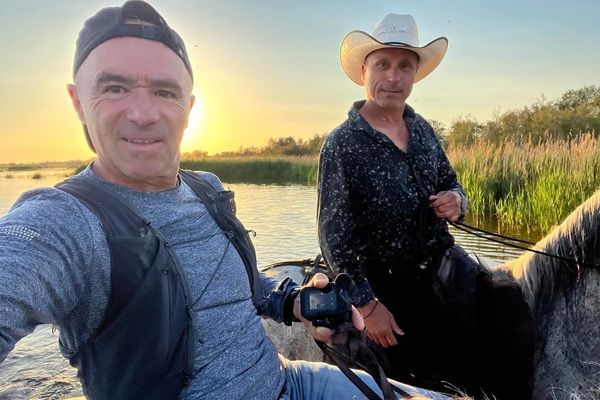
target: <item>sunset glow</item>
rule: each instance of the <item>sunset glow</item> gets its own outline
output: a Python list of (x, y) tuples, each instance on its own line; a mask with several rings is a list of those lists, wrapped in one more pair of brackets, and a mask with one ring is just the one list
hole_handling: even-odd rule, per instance
[[(541, 99), (556, 99), (567, 90), (600, 84), (597, 67), (600, 63), (600, 24), (595, 20), (600, 13), (600, 2), (578, 1), (576, 7), (566, 7), (559, 1), (507, 2), (484, 2), (461, 0), (455, 2), (374, 0), (366, 8), (361, 1), (298, 2), (294, 3), (269, 0), (238, 1), (234, 0), (192, 2), (157, 0), (151, 2), (185, 39), (194, 72), (196, 102), (183, 143), (182, 151), (203, 150), (212, 154), (251, 146), (262, 147), (270, 137), (291, 136), (305, 138), (328, 132), (343, 121), (352, 102), (364, 98), (363, 89), (350, 81), (339, 67), (339, 46), (344, 36), (355, 28), (370, 32), (387, 12), (411, 13), (418, 23), (421, 43), (425, 44), (440, 36), (448, 37), (450, 45), (447, 55), (437, 70), (414, 87), (409, 103), (419, 114), (447, 125), (459, 117), (470, 115), (484, 122), (499, 113), (532, 104)], [(85, 19), (102, 7), (114, 3), (98, 0), (39, 2), (10, 0), (4, 3), (0, 21), (4, 29), (0, 45), (0, 121), (0, 163), (54, 160), (89, 159), (93, 155), (86, 145), (81, 128), (67, 96), (65, 85), (72, 80), (71, 68), (75, 39)]]

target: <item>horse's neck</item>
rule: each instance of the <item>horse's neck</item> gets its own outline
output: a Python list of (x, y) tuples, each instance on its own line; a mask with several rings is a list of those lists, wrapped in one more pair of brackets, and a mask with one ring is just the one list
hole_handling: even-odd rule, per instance
[(577, 238), (582, 241), (586, 238), (595, 237), (596, 233), (591, 234), (582, 230), (590, 228), (582, 224), (582, 211), (580, 207), (573, 213), (559, 226), (555, 228), (532, 248), (545, 254), (526, 252), (518, 258), (507, 262), (503, 267), (505, 271), (513, 277), (522, 290), (525, 299), (533, 310), (537, 308), (540, 302), (548, 301), (557, 288), (570, 283), (569, 275), (577, 274), (577, 267), (564, 260), (569, 259), (583, 262), (587, 255), (581, 250), (586, 247), (584, 243), (577, 243)]

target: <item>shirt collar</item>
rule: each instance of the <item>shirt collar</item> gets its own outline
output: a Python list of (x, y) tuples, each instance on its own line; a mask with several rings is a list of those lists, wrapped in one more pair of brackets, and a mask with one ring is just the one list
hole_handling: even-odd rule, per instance
[[(366, 103), (366, 100), (360, 100), (353, 103), (348, 113), (348, 118), (350, 122), (354, 128), (360, 129), (368, 131), (372, 131), (373, 129), (366, 120), (359, 112), (360, 108)], [(413, 108), (406, 104), (403, 113), (403, 117), (408, 125), (414, 120), (416, 115)]]

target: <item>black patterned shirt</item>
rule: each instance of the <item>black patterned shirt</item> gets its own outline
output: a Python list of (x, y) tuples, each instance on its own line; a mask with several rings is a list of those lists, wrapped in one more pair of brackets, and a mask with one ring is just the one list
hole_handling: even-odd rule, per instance
[(416, 267), (433, 254), (438, 254), (453, 244), (453, 239), (448, 231), (446, 222), (436, 217), (429, 204), (428, 197), (441, 191), (452, 190), (460, 194), (462, 199), (461, 219), (466, 211), (466, 198), (453, 170), (431, 126), (407, 104), (403, 113), (409, 133), (407, 152), (402, 151), (384, 134), (372, 128), (358, 111), (366, 102), (360, 101), (353, 104), (347, 119), (328, 136), (321, 151), (319, 166), (318, 193), (318, 218), (319, 240), (324, 257), (335, 270), (349, 273), (357, 284), (352, 297), (355, 305), (362, 306), (374, 298), (373, 291), (380, 299), (393, 294), (393, 283), (407, 275), (402, 273)]

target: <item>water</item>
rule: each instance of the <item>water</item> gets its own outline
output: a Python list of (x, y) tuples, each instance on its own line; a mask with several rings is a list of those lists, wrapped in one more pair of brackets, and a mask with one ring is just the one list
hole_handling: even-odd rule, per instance
[[(258, 234), (253, 238), (260, 266), (278, 261), (303, 259), (313, 257), (319, 250), (316, 238), (316, 188), (297, 185), (284, 186), (245, 184), (225, 185), (235, 191), (238, 210), (238, 215), (248, 229), (254, 230)], [(57, 347), (58, 333), (53, 333), (50, 325), (41, 325), (31, 334), (19, 342), (14, 350), (0, 366), (0, 400), (39, 399), (58, 399), (81, 395), (81, 388), (76, 378), (74, 370), (60, 354)], [(5, 173), (0, 174), (0, 215), (4, 215), (22, 192), (39, 186), (50, 186), (64, 178), (66, 171), (42, 171), (42, 179), (31, 179), (32, 172), (13, 174), (14, 178), (8, 180)], [(475, 252), (491, 265), (519, 256), (520, 251), (500, 246), (466, 234), (460, 231), (452, 230), (458, 242), (470, 252)]]

